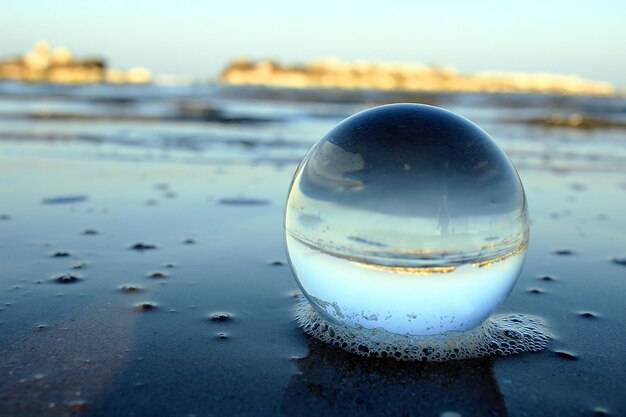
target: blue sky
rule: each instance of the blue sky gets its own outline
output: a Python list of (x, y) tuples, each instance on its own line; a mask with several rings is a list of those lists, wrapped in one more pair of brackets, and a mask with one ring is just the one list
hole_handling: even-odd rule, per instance
[(186, 73), (207, 77), (215, 74), (233, 57), (245, 56), (253, 58), (271, 57), (290, 62), (302, 62), (317, 58), (332, 56), (348, 60), (361, 59), (386, 61), (452, 64), (462, 71), (493, 70), (577, 74), (587, 78), (610, 81), (626, 87), (626, 1), (444, 1), (355, 1), (323, 0), (302, 2), (269, 0), (259, 1), (232, 1), (187, 0), (177, 1), (111, 0), (104, 2), (69, 0), (50, 1), (36, 0), (14, 0), (3, 4), (0, 19), (0, 56), (28, 50), (37, 39), (47, 39), (55, 45), (67, 46), (78, 55), (97, 54), (107, 57), (111, 65), (118, 67), (147, 66), (157, 73)]

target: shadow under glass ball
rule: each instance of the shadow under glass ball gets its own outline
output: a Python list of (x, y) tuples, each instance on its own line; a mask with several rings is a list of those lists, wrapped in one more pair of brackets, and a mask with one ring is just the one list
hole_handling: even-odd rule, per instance
[(486, 133), (473, 123), (453, 113), (436, 107), (414, 104), (393, 104), (366, 110), (343, 121), (312, 147), (296, 171), (288, 197), (285, 213), (286, 244), (292, 269), (305, 296), (326, 319), (353, 327), (382, 328), (392, 333), (417, 335), (438, 334), (453, 330), (468, 330), (482, 323), (506, 297), (513, 287), (523, 264), (528, 238), (528, 222), (525, 195), (519, 176), (508, 157)]

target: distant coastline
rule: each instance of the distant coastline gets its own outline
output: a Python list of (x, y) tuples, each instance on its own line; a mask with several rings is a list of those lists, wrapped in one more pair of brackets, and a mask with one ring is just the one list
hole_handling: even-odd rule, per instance
[(617, 92), (615, 86), (608, 82), (586, 80), (574, 75), (562, 75), (542, 73), (517, 73), (495, 72), (460, 73), (452, 66), (436, 66), (420, 64), (394, 64), (363, 61), (347, 62), (329, 58), (302, 65), (287, 65), (271, 60), (252, 61), (247, 59), (237, 59), (228, 64), (219, 76), (221, 82), (234, 85), (257, 85), (288, 88), (326, 88), (396, 90), (438, 92), (471, 92), (504, 93), (518, 92), (575, 95), (612, 96)]
[[(455, 67), (418, 64), (400, 64), (363, 61), (347, 62), (332, 58), (328, 58), (297, 65), (289, 65), (273, 60), (261, 60), (237, 59), (229, 62), (216, 79), (220, 83), (230, 85), (246, 85), (296, 89), (310, 89), (329, 88), (349, 90), (411, 91), (433, 93), (461, 93), (465, 92), (492, 93), (532, 93), (565, 95), (612, 96), (623, 94), (613, 84), (603, 81), (586, 80), (578, 76), (543, 73), (491, 72), (461, 73)], [(192, 78), (174, 75), (158, 76), (154, 80), (150, 69), (139, 67), (123, 70), (108, 67), (106, 60), (100, 56), (77, 58), (65, 47), (52, 47), (47, 41), (38, 41), (30, 52), (0, 59), (0, 80), (6, 80), (35, 83), (70, 84), (148, 84), (154, 82), (167, 85), (186, 83)]]
[(148, 84), (151, 80), (151, 72), (145, 68), (134, 68), (123, 70), (108, 68), (105, 60), (100, 57), (78, 59), (65, 47), (52, 48), (47, 41), (38, 41), (32, 50), (22, 55), (0, 59), (0, 80), (9, 80), (29, 82), (40, 82), (62, 84), (88, 84), (99, 83), (122, 84)]

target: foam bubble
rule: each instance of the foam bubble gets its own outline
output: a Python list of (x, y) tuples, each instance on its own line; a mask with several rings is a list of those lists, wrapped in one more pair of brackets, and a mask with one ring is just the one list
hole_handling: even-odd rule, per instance
[(306, 333), (321, 341), (337, 346), (349, 352), (368, 357), (388, 357), (403, 361), (424, 361), (441, 362), (450, 360), (469, 359), (491, 356), (506, 356), (520, 353), (541, 351), (546, 348), (551, 336), (538, 318), (522, 314), (500, 315), (493, 315), (476, 328), (462, 332), (452, 331), (437, 335), (415, 336), (391, 333), (381, 328), (367, 329), (363, 327), (353, 328), (340, 323), (331, 323), (320, 315), (300, 293), (295, 318)]

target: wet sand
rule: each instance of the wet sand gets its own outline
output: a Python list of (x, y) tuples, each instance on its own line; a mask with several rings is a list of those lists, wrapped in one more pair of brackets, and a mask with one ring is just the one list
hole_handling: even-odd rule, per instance
[[(626, 257), (625, 173), (597, 160), (589, 170), (571, 158), (573, 169), (539, 169), (532, 159), (516, 159), (527, 194), (532, 222), (528, 258), (515, 289), (498, 312), (528, 313), (542, 318), (555, 336), (548, 349), (535, 354), (435, 364), (361, 358), (311, 340), (297, 326), (294, 317), (297, 287), (284, 260), (281, 211), (297, 159), (307, 148), (301, 145), (290, 153), (263, 154), (257, 147), (252, 152), (264, 158), (224, 158), (118, 145), (114, 148), (72, 140), (47, 142), (0, 140), (0, 416), (122, 415), (212, 416), (217, 415), (443, 415), (554, 415), (626, 415), (623, 380), (626, 376), (625, 266), (612, 259)], [(569, 132), (561, 140), (578, 140), (578, 132)], [(301, 129), (313, 136), (317, 128)]]

